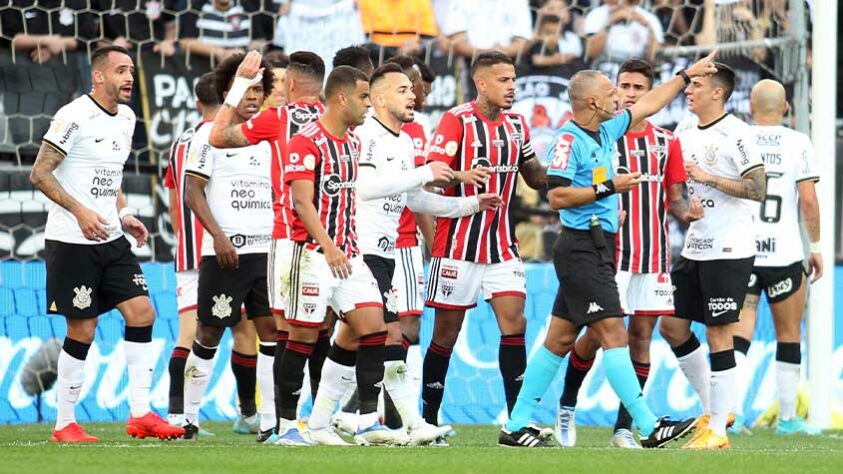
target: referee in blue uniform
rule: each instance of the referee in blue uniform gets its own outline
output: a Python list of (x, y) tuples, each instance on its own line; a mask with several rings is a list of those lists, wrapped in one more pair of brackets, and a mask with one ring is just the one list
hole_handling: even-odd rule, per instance
[(617, 142), (631, 126), (660, 110), (695, 77), (717, 72), (713, 62), (715, 51), (642, 97), (637, 103), (617, 116), (617, 90), (607, 77), (596, 71), (580, 71), (571, 78), (568, 91), (574, 117), (557, 132), (549, 153), (548, 196), (552, 208), (560, 210), (563, 230), (554, 248), (554, 264), (560, 284), (545, 342), (529, 362), (522, 388), (510, 419), (500, 432), (499, 444), (509, 446), (536, 447), (545, 445), (537, 430), (528, 424), (535, 407), (554, 378), (565, 355), (570, 351), (581, 328), (587, 324), (600, 337), (604, 351), (603, 364), (610, 384), (632, 417), (642, 436), (642, 447), (659, 447), (688, 433), (693, 427), (694, 419), (676, 421), (655, 416), (646, 404), (630, 360), (627, 338), (615, 280), (614, 239), (618, 226), (619, 206), (617, 193), (627, 192), (640, 183), (640, 172), (616, 175), (612, 166)]

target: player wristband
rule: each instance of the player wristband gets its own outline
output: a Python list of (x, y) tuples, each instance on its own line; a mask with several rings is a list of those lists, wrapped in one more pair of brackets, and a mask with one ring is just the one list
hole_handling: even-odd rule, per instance
[(599, 200), (612, 195), (615, 194), (615, 188), (614, 184), (612, 180), (607, 180), (603, 182), (592, 186), (596, 196), (595, 200)]
[(812, 242), (809, 244), (810, 252), (813, 253), (822, 253), (821, 244), (820, 240), (816, 242)]
[(690, 76), (686, 73), (684, 69), (676, 73), (676, 75), (681, 77), (686, 85), (690, 84), (691, 80)]
[(235, 78), (229, 90), (224, 103), (232, 107), (236, 108), (239, 104), (248, 89), (262, 80), (262, 73), (258, 72), (255, 78), (251, 79), (243, 77), (235, 77)]
[(118, 216), (121, 223), (126, 216), (133, 216), (136, 214), (137, 210), (133, 208), (127, 206), (123, 208), (118, 212)]

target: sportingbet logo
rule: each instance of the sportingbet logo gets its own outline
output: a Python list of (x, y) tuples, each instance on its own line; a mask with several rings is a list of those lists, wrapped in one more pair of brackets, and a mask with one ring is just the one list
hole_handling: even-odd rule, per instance
[(712, 318), (718, 317), (730, 311), (738, 311), (738, 304), (730, 297), (722, 298), (724, 297), (715, 297), (713, 298), (709, 298), (708, 309), (711, 313)]

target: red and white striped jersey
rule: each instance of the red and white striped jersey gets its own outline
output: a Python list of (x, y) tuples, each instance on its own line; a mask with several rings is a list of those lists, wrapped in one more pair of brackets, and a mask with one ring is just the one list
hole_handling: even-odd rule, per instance
[[(414, 214), (409, 208), (405, 207), (399, 221), (398, 236), (395, 247), (399, 249), (404, 248), (414, 247), (419, 244), (417, 234), (416, 222)], [(425, 157), (424, 153), (427, 142), (427, 137), (421, 124), (416, 122), (405, 123), (402, 127), (402, 131), (407, 133), (412, 138), (415, 152), (414, 157), (414, 165), (418, 167), (425, 164)]]
[(648, 123), (643, 132), (628, 132), (618, 141), (615, 168), (617, 173), (642, 172), (642, 183), (627, 193), (620, 194), (620, 206), (627, 214), (625, 222), (619, 228), (616, 240), (616, 261), (618, 270), (634, 273), (669, 273), (669, 229), (667, 215), (667, 189), (672, 185), (686, 181), (682, 152), (679, 141), (671, 132)]
[(285, 149), (292, 136), (299, 132), (303, 127), (318, 119), (324, 111), (324, 105), (320, 102), (311, 104), (299, 102), (294, 102), (281, 107), (276, 107), (265, 110), (256, 115), (240, 126), (244, 135), (250, 143), (256, 144), (262, 141), (268, 141), (272, 144), (271, 180), (272, 184), (274, 220), (272, 239), (283, 239), (289, 237), (292, 218), (292, 204), (288, 187), (284, 183), (284, 168), (286, 156)]
[[(318, 120), (304, 128), (289, 141), (287, 148), (287, 157), (284, 175), (285, 183), (289, 184), (298, 180), (306, 180), (314, 182), (314, 193), (313, 202), (322, 225), (337, 247), (350, 258), (359, 255), (355, 221), (356, 205), (355, 185), (360, 154), (360, 140), (350, 131), (342, 138), (333, 137)], [(322, 251), (314, 238), (310, 236), (299, 216), (292, 207), (292, 240), (305, 243), (308, 249)]]
[[(210, 122), (203, 121), (193, 127), (186, 130), (174, 141), (170, 148), (169, 165), (164, 180), (165, 187), (175, 191), (178, 205), (178, 221), (174, 224), (178, 228), (175, 265), (175, 270), (179, 272), (197, 269), (201, 258), (202, 239), (204, 230), (200, 222), (184, 200), (187, 181), (185, 177), (186, 162), (192, 139), (196, 132), (203, 126), (211, 126)], [(173, 217), (172, 211), (169, 216)]]
[(443, 115), (428, 148), (428, 161), (443, 161), (457, 171), (466, 171), (479, 166), (492, 168), (492, 176), (484, 187), (460, 184), (449, 188), (445, 191), (445, 196), (471, 196), (483, 193), (495, 193), (502, 197), (501, 208), (486, 211), (459, 218), (437, 218), (433, 256), (482, 263), (497, 263), (519, 257), (514, 223), (509, 216), (509, 205), (517, 184), (517, 173), (522, 162), (535, 156), (530, 140), (529, 130), (525, 118), (517, 113), (502, 111), (497, 121), (488, 120), (479, 111), (474, 101), (453, 108)]

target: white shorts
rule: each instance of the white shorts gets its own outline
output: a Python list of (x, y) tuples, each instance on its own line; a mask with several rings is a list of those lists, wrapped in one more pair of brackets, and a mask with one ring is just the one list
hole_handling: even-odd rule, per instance
[(419, 316), (423, 313), (424, 301), (424, 273), (422, 251), (420, 246), (397, 249), (392, 285), (397, 292), (397, 311), (399, 317), (410, 316)]
[(292, 247), (292, 241), (288, 239), (272, 239), (268, 256), (267, 277), (269, 303), (272, 313), (279, 316), (284, 316), (286, 309), (286, 296), (283, 290), (285, 287), (284, 283), (285, 277), (289, 279), (289, 262), (292, 257), (291, 253)]
[(626, 271), (618, 271), (615, 277), (624, 314), (644, 316), (654, 316), (671, 315), (675, 313), (672, 281), (669, 273), (658, 273), (636, 274)]
[(354, 310), (365, 307), (384, 307), (376, 279), (360, 255), (349, 260), (353, 273), (345, 280), (334, 277), (322, 253), (306, 249), (303, 244), (294, 243), (291, 247), (291, 258), (282, 262), (287, 276), (283, 281), (284, 294), (288, 295), (286, 317), (289, 324), (307, 327), (321, 327), (329, 306), (341, 317)]
[(461, 310), (475, 307), (481, 290), (485, 300), (503, 296), (515, 296), (526, 297), (526, 283), (524, 263), (518, 258), (495, 264), (485, 264), (445, 258), (433, 258), (431, 262), (429, 282), (426, 298), (426, 305), (436, 308)]
[(177, 285), (177, 306), (179, 314), (188, 311), (197, 310), (198, 287), (199, 273), (198, 269), (180, 271), (176, 273)]

